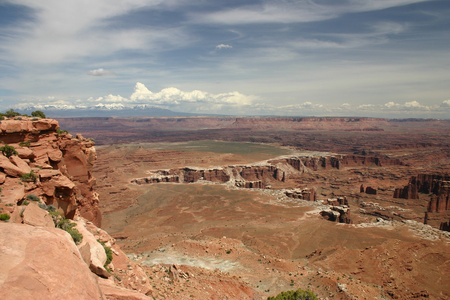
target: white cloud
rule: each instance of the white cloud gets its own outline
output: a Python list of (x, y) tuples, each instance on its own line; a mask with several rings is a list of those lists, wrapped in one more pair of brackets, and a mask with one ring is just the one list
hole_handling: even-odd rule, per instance
[(123, 97), (119, 95), (114, 95), (110, 94), (104, 97), (97, 97), (99, 98), (95, 99), (95, 102), (99, 102), (114, 103), (125, 103), (130, 101), (128, 99)]
[(342, 4), (335, 4), (333, 1), (331, 5), (322, 4), (318, 4), (313, 1), (291, 1), (279, 0), (277, 1), (266, 1), (262, 4), (248, 5), (237, 8), (215, 12), (208, 14), (197, 14), (193, 16), (193, 22), (215, 23), (232, 25), (241, 24), (264, 23), (282, 23), (311, 22), (329, 19), (348, 13), (365, 12), (378, 10), (421, 2), (430, 1), (428, 0), (368, 0), (348, 1)]
[(406, 102), (403, 104), (398, 103), (391, 101), (386, 103), (379, 108), (383, 110), (398, 111), (429, 111), (431, 108), (429, 106), (423, 105), (417, 101), (412, 101)]
[(450, 108), (450, 100), (445, 100), (441, 103), (440, 107), (446, 108)]
[(52, 0), (35, 1), (31, 0), (9, 0), (13, 4), (25, 6), (32, 9), (33, 15), (28, 21), (17, 24), (13, 27), (1, 28), (0, 33), (3, 37), (0, 49), (6, 54), (5, 58), (21, 63), (25, 62), (39, 64), (67, 62), (82, 58), (108, 55), (123, 50), (129, 50), (160, 49), (174, 44), (185, 43), (187, 39), (180, 28), (152, 28), (138, 29), (134, 28), (126, 29), (119, 27), (110, 27), (108, 21), (112, 18), (142, 9), (162, 5), (168, 5), (162, 0), (116, 0), (112, 5), (110, 1), (104, 0), (88, 1), (68, 0), (64, 1)]
[(199, 90), (195, 90), (188, 92), (182, 91), (174, 87), (171, 87), (163, 89), (159, 92), (155, 93), (151, 92), (144, 84), (138, 82), (136, 84), (134, 93), (130, 97), (131, 101), (138, 103), (166, 105), (177, 105), (189, 103), (206, 104), (238, 105), (249, 105), (255, 97), (242, 94), (236, 91), (232, 92), (217, 94), (212, 94)]
[(220, 44), (215, 47), (217, 50), (225, 49), (229, 49), (234, 48), (230, 45), (226, 44)]
[(103, 69), (104, 68), (98, 68), (100, 69), (91, 70), (87, 72), (88, 75), (95, 76), (104, 76), (113, 75), (116, 73), (111, 71)]

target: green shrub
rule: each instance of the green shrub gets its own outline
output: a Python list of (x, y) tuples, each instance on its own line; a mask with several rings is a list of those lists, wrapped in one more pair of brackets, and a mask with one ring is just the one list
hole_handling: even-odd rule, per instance
[(8, 117), (8, 118), (20, 116), (20, 113), (14, 111), (14, 109), (11, 109), (7, 111), (4, 114), (4, 116)]
[(58, 135), (63, 135), (68, 134), (68, 131), (67, 130), (63, 130), (57, 129), (56, 132)]
[(15, 120), (22, 120), (22, 117), (16, 117)]
[(37, 110), (39, 111), (35, 111), (30, 114), (34, 117), (37, 117), (45, 119), (46, 118), (45, 114), (41, 111)]
[(112, 251), (110, 247), (107, 247), (103, 241), (98, 240), (98, 241), (103, 247), (107, 256), (107, 259), (104, 265), (105, 268), (107, 268), (105, 267), (111, 263), (113, 258), (112, 253)]
[(44, 203), (38, 203), (39, 207), (47, 211), (52, 215), (52, 212), (56, 212), (56, 207), (55, 207), (52, 205), (47, 205)]
[[(81, 242), (83, 238), (82, 234), (75, 228), (70, 227), (65, 230), (67, 232), (71, 235), (72, 238), (76, 245), (77, 244), (81, 243)], [(76, 225), (72, 223), (74, 226)]]
[(10, 215), (5, 213), (1, 214), (0, 215), (0, 220), (3, 221), (8, 221), (10, 219)]
[(26, 173), (21, 176), (21, 180), (25, 182), (35, 182), (37, 180), (37, 176), (32, 170), (30, 173)]
[(19, 143), (19, 146), (24, 147), (30, 147), (30, 141), (23, 141)]
[(81, 233), (75, 228), (76, 224), (71, 222), (70, 220), (63, 217), (58, 214), (56, 223), (56, 227), (64, 230), (69, 233), (76, 244), (78, 244), (82, 241), (83, 237)]
[(26, 200), (27, 199), (31, 201), (36, 201), (36, 202), (40, 201), (40, 198), (37, 196), (33, 194), (30, 194), (26, 196)]
[(292, 291), (294, 290), (282, 292), (276, 296), (274, 297), (268, 297), (268, 300), (318, 300), (317, 296), (313, 293), (309, 291), (301, 290), (303, 289), (299, 289), (295, 291)]
[(0, 150), (4, 156), (8, 157), (8, 158), (12, 156), (13, 155), (17, 155), (18, 153), (13, 146), (12, 146), (5, 144), (1, 147), (0, 146)]

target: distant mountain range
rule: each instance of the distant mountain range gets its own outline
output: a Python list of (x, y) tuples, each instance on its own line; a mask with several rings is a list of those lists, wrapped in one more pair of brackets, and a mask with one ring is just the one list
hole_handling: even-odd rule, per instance
[(39, 110), (44, 112), (47, 117), (54, 118), (77, 117), (168, 117), (191, 116), (196, 116), (200, 114), (176, 112), (166, 109), (155, 107), (140, 107), (138, 106), (130, 108), (124, 107), (96, 107), (74, 108), (66, 108), (49, 106), (47, 107), (29, 107), (25, 109), (17, 109), (16, 111), (23, 114), (29, 114), (33, 111)]

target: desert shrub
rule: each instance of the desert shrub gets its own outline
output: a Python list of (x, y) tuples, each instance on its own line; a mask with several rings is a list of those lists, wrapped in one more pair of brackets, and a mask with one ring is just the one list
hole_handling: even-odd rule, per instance
[(103, 247), (107, 256), (107, 259), (104, 265), (104, 267), (105, 267), (111, 263), (113, 258), (112, 253), (112, 251), (110, 247), (106, 246), (104, 242), (99, 240), (98, 241)]
[(22, 120), (22, 117), (16, 117), (15, 120)]
[(63, 130), (57, 129), (56, 132), (59, 136), (60, 135), (68, 134), (68, 131), (67, 130)]
[(0, 150), (4, 156), (8, 157), (8, 158), (12, 156), (13, 155), (17, 155), (18, 153), (13, 146), (12, 146), (5, 144), (1, 147), (0, 146)]
[[(76, 224), (71, 222), (70, 220), (63, 217), (58, 214), (56, 216), (56, 227), (61, 229), (64, 230), (69, 233), (76, 244), (78, 244), (82, 241), (83, 237), (81, 233), (75, 228)], [(52, 216), (53, 218), (53, 214), (51, 214)], [(55, 222), (55, 217), (54, 220)]]
[(46, 210), (47, 211), (51, 214), (52, 212), (56, 212), (56, 207), (55, 207), (52, 205), (47, 205), (44, 203), (39, 203), (38, 206), (42, 209)]
[(4, 116), (8, 117), (9, 118), (20, 116), (20, 113), (14, 111), (14, 109), (9, 109), (11, 110), (7, 110), (4, 114)]
[(37, 110), (39, 111), (33, 111), (31, 114), (33, 117), (46, 118), (45, 114), (41, 111)]
[(25, 182), (35, 182), (37, 180), (37, 176), (32, 170), (30, 173), (26, 173), (21, 176), (21, 180)]
[(0, 120), (5, 120), (5, 117), (2, 115), (0, 115)]
[(26, 196), (26, 200), (27, 199), (31, 201), (36, 201), (36, 202), (40, 201), (39, 197), (33, 194), (30, 194)]
[(0, 214), (0, 220), (3, 221), (8, 221), (10, 219), (10, 215), (6, 213), (2, 213), (4, 214)]
[(30, 141), (23, 141), (19, 143), (19, 146), (24, 147), (30, 147)]
[(299, 290), (293, 291), (294, 290), (282, 292), (276, 296), (274, 297), (268, 297), (268, 300), (318, 300), (317, 296), (313, 293), (310, 291), (306, 291), (301, 289), (297, 289)]

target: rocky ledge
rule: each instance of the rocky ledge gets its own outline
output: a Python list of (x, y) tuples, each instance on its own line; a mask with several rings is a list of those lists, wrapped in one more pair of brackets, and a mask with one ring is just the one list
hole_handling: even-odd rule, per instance
[(145, 272), (135, 263), (129, 260), (110, 235), (100, 229), (101, 217), (98, 207), (98, 195), (94, 190), (95, 180), (91, 172), (96, 156), (93, 140), (86, 139), (79, 135), (74, 136), (60, 129), (58, 122), (54, 120), (22, 116), (14, 119), (2, 119), (0, 125), (0, 204), (0, 263), (2, 267), (0, 273), (0, 296), (5, 299), (151, 299), (152, 290)]

